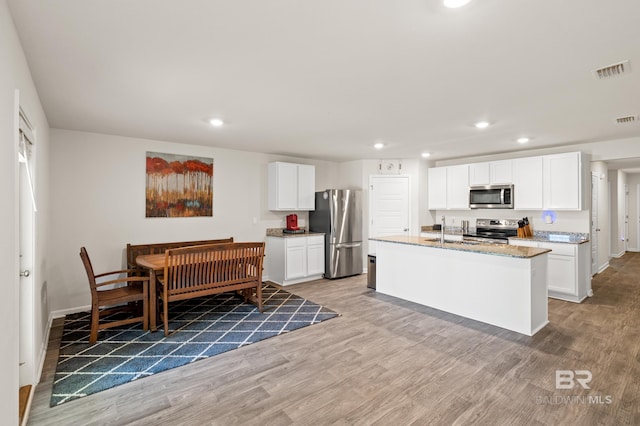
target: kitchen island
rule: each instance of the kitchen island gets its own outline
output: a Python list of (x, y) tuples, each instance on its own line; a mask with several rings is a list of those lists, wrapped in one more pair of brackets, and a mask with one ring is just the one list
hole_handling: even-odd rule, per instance
[(376, 284), (378, 292), (531, 336), (548, 324), (547, 275), (547, 253), (551, 250), (529, 247), (488, 244), (470, 244), (463, 242), (446, 242), (414, 236), (391, 236), (370, 239), (376, 242)]

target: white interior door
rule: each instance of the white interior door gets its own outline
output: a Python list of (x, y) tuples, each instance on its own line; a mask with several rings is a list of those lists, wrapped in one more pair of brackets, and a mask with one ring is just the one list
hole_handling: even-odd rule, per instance
[[(369, 236), (374, 237), (394, 235), (409, 235), (410, 231), (410, 219), (409, 176), (401, 175), (391, 176), (375, 175), (370, 177), (370, 223)], [(369, 253), (374, 254), (376, 245), (369, 243)]]
[(599, 179), (597, 174), (592, 174), (592, 179), (591, 192), (592, 196), (591, 205), (591, 260), (592, 258), (591, 272), (592, 276), (598, 273), (598, 235), (599, 231), (598, 224), (598, 189)]
[(628, 251), (629, 241), (629, 191), (628, 184), (625, 184), (624, 208), (624, 252)]
[(19, 337), (20, 341), (19, 354), (19, 378), (20, 386), (31, 384), (35, 383), (34, 306), (34, 287), (33, 268), (34, 264), (35, 218), (36, 207), (33, 180), (33, 134), (26, 118), (20, 110), (20, 127), (18, 132), (19, 144), (19, 156), (17, 160), (19, 164), (19, 251), (20, 276), (19, 283), (20, 288), (19, 317)]
[(636, 207), (636, 247), (639, 251), (640, 249), (640, 184), (637, 185), (636, 202), (637, 206)]

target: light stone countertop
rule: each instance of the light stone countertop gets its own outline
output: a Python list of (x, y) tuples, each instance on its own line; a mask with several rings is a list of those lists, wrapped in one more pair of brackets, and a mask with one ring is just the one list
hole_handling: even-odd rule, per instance
[(534, 231), (534, 235), (531, 237), (508, 237), (511, 239), (541, 242), (559, 243), (570, 244), (582, 244), (590, 241), (589, 234), (580, 233), (562, 232), (540, 231)]
[(504, 256), (518, 258), (530, 258), (550, 252), (552, 250), (530, 247), (519, 246), (504, 244), (495, 244), (455, 242), (446, 242), (442, 244), (437, 240), (416, 236), (407, 236), (402, 235), (398, 236), (393, 236), (370, 238), (370, 240), (375, 241), (422, 246), (450, 250), (473, 252), (482, 254)]
[[(513, 239), (527, 241), (558, 243), (571, 244), (582, 244), (590, 241), (589, 234), (572, 232), (552, 231), (534, 231), (534, 235), (531, 237), (516, 237), (518, 236), (509, 237), (509, 239)], [(462, 235), (463, 233), (461, 227), (451, 226), (445, 226), (445, 235)], [(440, 230), (434, 230), (432, 226), (421, 226), (421, 232), (440, 233)], [(477, 230), (474, 228), (469, 228), (469, 234), (474, 234)]]
[(288, 233), (284, 233), (282, 228), (268, 228), (266, 231), (266, 236), (270, 237), (289, 238), (301, 237), (321, 235), (320, 236), (326, 235), (323, 233), (315, 232), (311, 232), (307, 231), (303, 233), (292, 234)]

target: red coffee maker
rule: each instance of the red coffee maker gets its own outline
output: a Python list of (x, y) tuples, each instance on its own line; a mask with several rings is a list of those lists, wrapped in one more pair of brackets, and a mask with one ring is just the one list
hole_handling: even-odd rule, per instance
[(298, 219), (297, 214), (291, 214), (286, 216), (286, 230), (292, 231), (296, 231), (299, 230), (298, 223)]

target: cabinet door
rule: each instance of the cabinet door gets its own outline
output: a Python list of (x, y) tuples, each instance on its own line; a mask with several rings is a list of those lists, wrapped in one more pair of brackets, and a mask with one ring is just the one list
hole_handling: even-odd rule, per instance
[(447, 209), (469, 210), (469, 165), (460, 165), (458, 166), (451, 166), (447, 167), (447, 192), (446, 197), (447, 205)]
[(446, 209), (447, 205), (447, 180), (446, 167), (441, 167), (437, 168), (428, 168), (428, 207), (430, 210), (441, 209)]
[(510, 184), (513, 182), (512, 173), (512, 160), (505, 160), (501, 161), (492, 162), (489, 164), (490, 168), (490, 184)]
[(302, 237), (298, 237), (294, 238), (287, 239), (286, 250), (286, 257), (285, 261), (286, 265), (285, 272), (285, 279), (289, 280), (296, 278), (301, 278), (306, 276), (307, 265), (306, 238)]
[(298, 173), (297, 164), (277, 162), (269, 164), (269, 210), (297, 210)]
[(490, 170), (489, 163), (475, 163), (469, 165), (469, 186), (484, 185), (488, 185), (490, 182)]
[(297, 200), (297, 208), (301, 210), (315, 210), (315, 166), (311, 165), (298, 165), (298, 177)]
[(548, 275), (548, 289), (553, 291), (560, 292), (572, 295), (576, 295), (575, 257), (555, 254), (552, 251), (548, 256)]
[(529, 158), (514, 159), (513, 164), (514, 204), (515, 210), (541, 210), (543, 207), (543, 157), (531, 157)]
[(308, 242), (307, 251), (307, 276), (320, 275), (324, 274), (325, 270), (325, 263), (324, 236), (319, 243), (313, 243), (310, 237)]
[(550, 155), (543, 157), (543, 209), (571, 210), (581, 210), (581, 176), (580, 153), (569, 153), (567, 154)]

